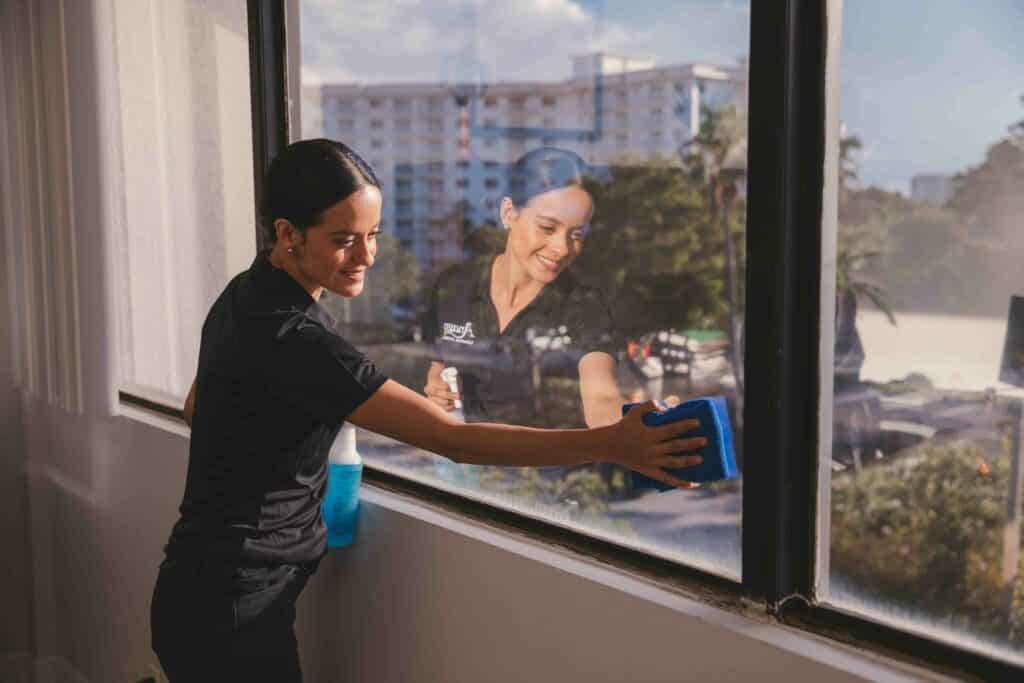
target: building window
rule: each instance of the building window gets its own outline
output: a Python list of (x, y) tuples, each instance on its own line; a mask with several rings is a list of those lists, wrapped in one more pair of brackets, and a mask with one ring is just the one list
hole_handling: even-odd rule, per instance
[(557, 100), (555, 96), (542, 96), (541, 101), (543, 107), (548, 108), (555, 107), (557, 103)]

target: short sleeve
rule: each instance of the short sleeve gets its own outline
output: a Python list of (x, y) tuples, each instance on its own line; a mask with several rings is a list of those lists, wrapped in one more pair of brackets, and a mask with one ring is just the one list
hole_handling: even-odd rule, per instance
[(619, 348), (618, 337), (610, 307), (599, 288), (585, 288), (578, 296), (568, 310), (569, 333), (574, 347), (581, 357), (587, 353), (598, 351), (607, 353), (614, 358)]
[(318, 323), (303, 317), (297, 324), (286, 325), (270, 343), (270, 350), (263, 370), (269, 391), (282, 399), (326, 424), (339, 425), (357, 408), (377, 391), (388, 379), (374, 364), (345, 339)]

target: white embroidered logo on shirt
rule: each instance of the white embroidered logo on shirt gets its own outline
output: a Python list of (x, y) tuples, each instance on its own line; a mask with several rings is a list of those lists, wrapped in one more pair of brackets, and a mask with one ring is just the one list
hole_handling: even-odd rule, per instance
[(443, 323), (443, 331), (442, 340), (447, 341), (451, 341), (462, 344), (475, 344), (475, 338), (472, 328), (472, 323), (468, 321), (461, 325), (447, 322)]

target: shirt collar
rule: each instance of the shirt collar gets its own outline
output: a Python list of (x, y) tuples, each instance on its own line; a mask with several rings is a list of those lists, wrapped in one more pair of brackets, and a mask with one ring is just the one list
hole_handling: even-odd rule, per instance
[(250, 272), (255, 281), (265, 292), (271, 296), (276, 304), (289, 304), (303, 310), (316, 303), (312, 296), (286, 271), (273, 265), (270, 261), (270, 250), (264, 250), (257, 254), (250, 268)]
[(325, 290), (321, 295), (321, 302), (317, 301), (286, 271), (273, 265), (270, 261), (270, 250), (264, 250), (257, 254), (249, 270), (259, 289), (263, 292), (270, 307), (277, 311), (297, 311), (330, 329), (336, 329), (336, 320), (322, 304), (324, 298), (330, 296)]

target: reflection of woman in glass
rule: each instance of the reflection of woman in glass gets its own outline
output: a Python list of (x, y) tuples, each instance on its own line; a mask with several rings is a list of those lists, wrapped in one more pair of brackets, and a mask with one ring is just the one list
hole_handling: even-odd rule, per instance
[[(615, 352), (616, 344), (609, 307), (598, 289), (581, 283), (570, 269), (581, 250), (593, 211), (593, 199), (582, 186), (584, 162), (573, 152), (547, 147), (531, 151), (510, 167), (509, 195), (502, 200), (499, 216), (508, 236), (504, 251), (493, 258), (464, 263), (441, 273), (425, 323), (425, 338), (435, 341), (439, 358), (431, 363), (424, 394), (447, 411), (453, 410), (456, 400), (462, 401), (467, 419), (532, 424), (553, 421), (537, 414), (537, 367), (541, 348), (559, 347), (558, 357), (578, 372), (584, 422), (591, 427), (615, 423), (621, 415), (622, 398), (616, 380)], [(457, 367), (462, 391), (452, 393), (440, 373), (447, 366)], [(577, 415), (562, 417), (562, 422), (579, 422)]]
[(687, 485), (659, 468), (693, 466), (700, 458), (669, 454), (701, 447), (703, 439), (675, 439), (695, 423), (646, 428), (637, 409), (616, 424), (597, 430), (542, 430), (504, 425), (460, 423), (417, 393), (388, 379), (351, 344), (334, 332), (334, 321), (318, 301), (325, 289), (344, 297), (358, 296), (376, 256), (382, 201), (379, 183), (368, 165), (346, 146), (326, 139), (291, 144), (271, 164), (264, 187), (264, 215), (271, 249), (257, 254), (251, 267), (232, 279), (210, 310), (202, 330), (198, 371), (183, 412), (191, 430), (188, 469), (180, 517), (170, 534), (151, 603), (152, 644), (170, 681), (301, 681), (294, 626), (296, 600), (326, 550), (326, 532), (321, 510), (326, 486), (328, 452), (344, 421), (466, 463), (530, 466), (580, 464), (591, 461), (616, 461), (672, 484)]

